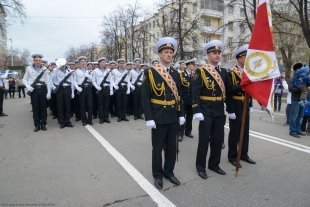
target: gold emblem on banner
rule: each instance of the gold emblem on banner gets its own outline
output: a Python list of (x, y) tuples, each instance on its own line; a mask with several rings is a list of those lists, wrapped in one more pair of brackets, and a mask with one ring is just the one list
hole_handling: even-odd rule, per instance
[(276, 64), (276, 62), (273, 62), (271, 58), (267, 54), (260, 52), (254, 52), (247, 57), (245, 63), (245, 69), (250, 75), (259, 78), (269, 77), (269, 72), (273, 70), (275, 68)]

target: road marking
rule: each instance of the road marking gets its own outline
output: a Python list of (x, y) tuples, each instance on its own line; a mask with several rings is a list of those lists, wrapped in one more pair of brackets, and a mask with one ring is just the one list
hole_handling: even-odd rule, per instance
[[(275, 143), (280, 145), (284, 146), (300, 151), (310, 154), (310, 147), (305, 145), (300, 144), (293, 142), (282, 139), (272, 136), (258, 132), (251, 130), (250, 131), (250, 136), (260, 139)], [(229, 129), (229, 127), (226, 123), (225, 128)]]
[(144, 177), (134, 166), (130, 164), (128, 160), (121, 154), (103, 137), (92, 127), (86, 124), (86, 128), (97, 140), (114, 158), (127, 172), (137, 183), (152, 199), (159, 207), (176, 207), (175, 205), (162, 194)]

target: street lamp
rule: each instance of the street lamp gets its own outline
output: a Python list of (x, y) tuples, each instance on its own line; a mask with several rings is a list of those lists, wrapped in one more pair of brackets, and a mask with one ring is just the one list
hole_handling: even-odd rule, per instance
[(13, 66), (13, 50), (12, 43), (13, 41), (10, 37), (9, 41), (11, 42), (11, 66)]

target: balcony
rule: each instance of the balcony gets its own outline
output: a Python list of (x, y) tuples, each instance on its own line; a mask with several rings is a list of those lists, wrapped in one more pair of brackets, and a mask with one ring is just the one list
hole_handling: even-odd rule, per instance
[(202, 32), (210, 34), (222, 35), (223, 29), (224, 28), (219, 27), (209, 26), (201, 25), (200, 28)]
[(219, 19), (223, 18), (224, 14), (223, 15), (223, 11), (214, 10), (208, 9), (202, 9), (201, 11), (201, 15), (204, 16), (219, 18)]

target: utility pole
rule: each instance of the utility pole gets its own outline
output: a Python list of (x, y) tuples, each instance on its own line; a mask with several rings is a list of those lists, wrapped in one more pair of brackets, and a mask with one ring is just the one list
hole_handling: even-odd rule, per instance
[(11, 66), (13, 66), (13, 48), (12, 43), (13, 41), (10, 37), (9, 41), (11, 42)]

